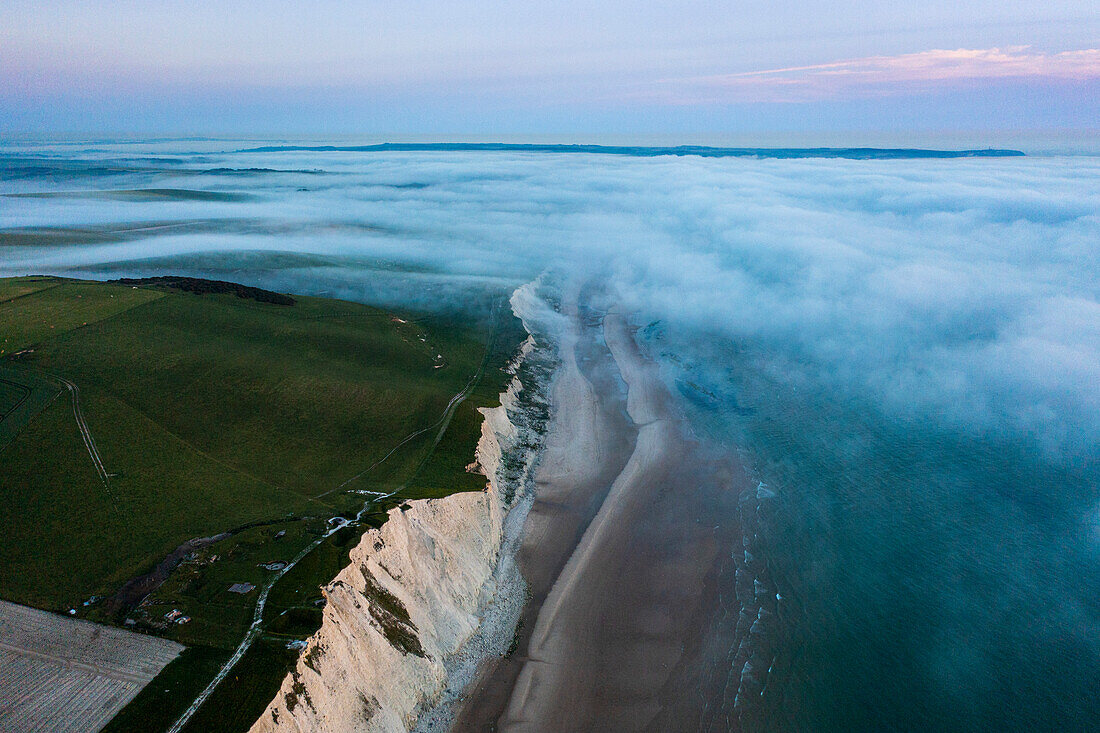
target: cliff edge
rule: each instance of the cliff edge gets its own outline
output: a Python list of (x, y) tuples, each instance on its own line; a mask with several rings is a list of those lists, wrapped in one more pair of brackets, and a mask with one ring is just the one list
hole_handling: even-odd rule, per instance
[(387, 521), (379, 528), (368, 530), (350, 554), (350, 563), (323, 590), (326, 602), (322, 625), (304, 649), (293, 672), (285, 678), (278, 694), (251, 729), (252, 733), (330, 730), (375, 732), (408, 731), (441, 701), (457, 659), (477, 632), (487, 609), (501, 595), (516, 593), (513, 582), (497, 572), (505, 542), (507, 513), (525, 494), (524, 488), (537, 455), (520, 436), (530, 427), (522, 418), (520, 366), (535, 346), (529, 337), (513, 365), (513, 378), (498, 407), (481, 409), (485, 417), (475, 456), (488, 481), (484, 491), (459, 493), (442, 498), (412, 501), (390, 511)]

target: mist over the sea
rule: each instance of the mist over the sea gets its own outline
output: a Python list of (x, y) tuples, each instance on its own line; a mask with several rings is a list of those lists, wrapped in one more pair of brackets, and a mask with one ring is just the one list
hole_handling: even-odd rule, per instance
[(1100, 721), (1100, 332), (1100, 158), (1090, 157), (859, 160), (657, 157), (501, 152), (333, 152), (189, 153), (177, 143), (171, 149), (109, 145), (7, 150), (0, 159), (0, 194), (0, 223), (0, 276), (46, 273), (98, 278), (175, 273), (242, 281), (283, 290), (423, 309), (461, 308), (475, 296), (509, 290), (545, 271), (603, 280), (640, 325), (639, 341), (659, 361), (704, 442), (741, 453), (763, 488), (749, 498), (760, 556), (781, 599), (766, 631), (770, 673), (762, 698), (775, 730), (1016, 729), (1085, 730)]

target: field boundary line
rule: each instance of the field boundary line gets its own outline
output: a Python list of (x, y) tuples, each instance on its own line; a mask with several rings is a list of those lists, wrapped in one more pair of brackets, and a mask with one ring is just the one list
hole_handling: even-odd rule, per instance
[(5, 305), (14, 301), (41, 293), (57, 287), (61, 284), (56, 282), (43, 288), (13, 296), (0, 301), (0, 305)]
[(0, 415), (0, 421), (1, 421), (20, 407), (30, 396), (33, 392), (33, 388), (27, 386), (11, 380), (0, 378), (0, 383), (8, 384), (23, 390), (23, 394), (17, 402), (6, 412)]
[(151, 678), (141, 675), (122, 671), (37, 651), (26, 649), (0, 641), (0, 650), (21, 656), (52, 662), (64, 667), (86, 672), (116, 680), (126, 682), (136, 683), (143, 686), (149, 682)]

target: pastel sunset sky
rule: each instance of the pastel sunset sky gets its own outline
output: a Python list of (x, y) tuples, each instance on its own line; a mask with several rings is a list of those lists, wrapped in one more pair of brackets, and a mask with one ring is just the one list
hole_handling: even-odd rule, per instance
[(75, 131), (217, 133), (493, 135), (863, 130), (1071, 130), (1095, 127), (1100, 115), (1100, 14), (1089, 0), (930, 0), (920, 3), (760, 0), (629, 3), (624, 0), (530, 4), (492, 0), (473, 1), (343, 2), (105, 0), (101, 2), (8, 0), (0, 6), (0, 132)]

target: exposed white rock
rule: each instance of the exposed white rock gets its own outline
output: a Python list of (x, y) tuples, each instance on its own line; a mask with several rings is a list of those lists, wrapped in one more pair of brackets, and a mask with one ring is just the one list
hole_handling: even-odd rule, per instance
[[(522, 497), (515, 476), (501, 469), (502, 458), (516, 443), (520, 431), (510, 418), (523, 385), (514, 377), (497, 408), (481, 410), (485, 417), (477, 450), (477, 461), (489, 480), (485, 491), (454, 494), (445, 498), (413, 501), (392, 510), (382, 528), (368, 530), (350, 554), (350, 563), (323, 591), (327, 600), (322, 625), (305, 647), (294, 672), (285, 679), (278, 694), (251, 729), (253, 733), (292, 731), (408, 731), (441, 701), (451, 674), (498, 594), (516, 594), (514, 573), (498, 573), (509, 507)], [(523, 456), (523, 476), (528, 475), (533, 456)], [(529, 338), (519, 356), (525, 357), (535, 343)]]

